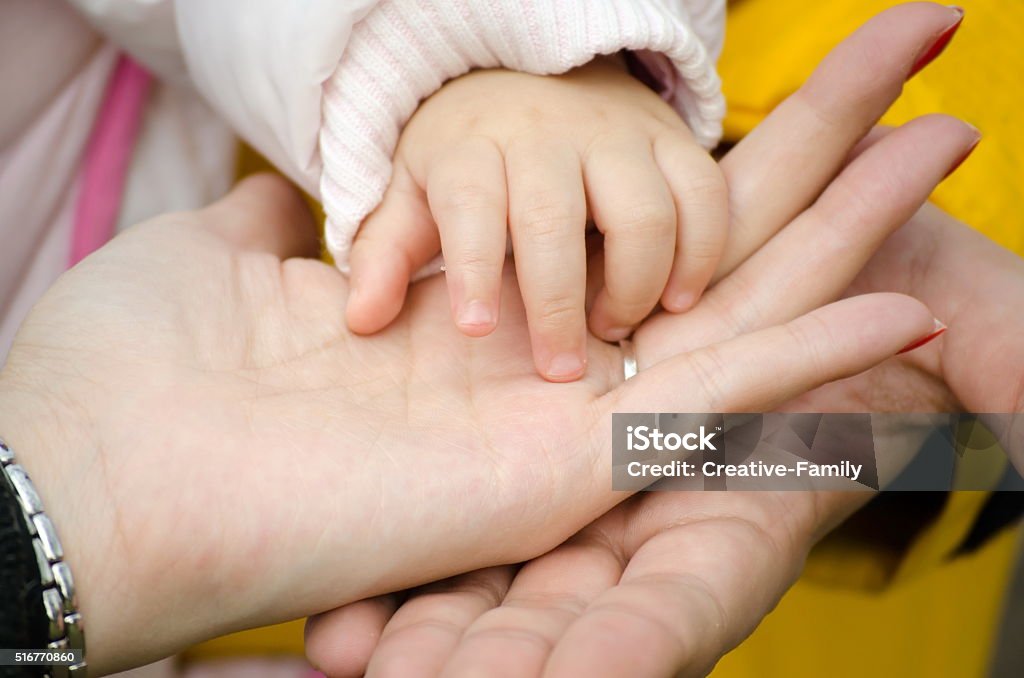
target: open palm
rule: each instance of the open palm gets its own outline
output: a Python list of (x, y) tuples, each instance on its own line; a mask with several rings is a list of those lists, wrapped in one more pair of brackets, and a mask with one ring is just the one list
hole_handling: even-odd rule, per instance
[[(639, 494), (598, 519), (555, 550), (516, 569), (493, 568), (420, 589), (392, 616), (398, 600), (391, 596), (368, 601), (314, 621), (307, 631), (310, 657), (332, 675), (358, 675), (369, 665), (368, 675), (532, 675), (650, 676), (703, 672), (750, 631), (796, 577), (808, 549), (820, 535), (869, 497), (834, 493), (665, 493)], [(913, 57), (952, 21), (950, 9), (919, 5), (895, 9), (876, 19), (836, 50), (801, 92), (786, 102), (722, 161), (730, 185), (734, 225), (722, 277), (694, 310), (682, 317), (663, 314), (650, 319), (635, 335), (641, 375), (674, 355), (786, 321), (841, 296), (886, 237), (916, 211), (938, 181), (975, 140), (974, 132), (952, 120), (934, 117), (917, 120), (863, 149), (844, 167), (853, 146), (896, 97)], [(708, 410), (695, 403), (682, 411), (749, 411), (736, 394), (739, 374), (775, 371), (775, 362), (754, 354), (724, 357), (712, 350), (699, 381)], [(841, 344), (856, 328), (848, 326), (830, 340)], [(820, 366), (829, 362), (820, 354), (812, 359)], [(762, 397), (769, 400), (777, 381)]]
[[(24, 321), (0, 378), (0, 427), (39, 486), (73, 564), (89, 629), (90, 664), (100, 672), (149, 659), (226, 631), (302, 616), (481, 566), (520, 561), (547, 551), (626, 497), (611, 491), (611, 411), (716, 408), (726, 392), (734, 406), (758, 411), (831, 380), (867, 369), (925, 330), (931, 320), (926, 307), (908, 297), (884, 295), (849, 300), (789, 323), (669, 358), (623, 385), (620, 349), (591, 338), (589, 375), (575, 384), (548, 384), (533, 371), (525, 315), (508, 274), (502, 327), (485, 339), (466, 339), (445, 319), (448, 303), (443, 279), (428, 281), (415, 288), (408, 308), (384, 334), (358, 338), (343, 326), (346, 281), (335, 269), (307, 256), (316, 254), (315, 226), (296, 195), (280, 178), (257, 177), (205, 211), (161, 217), (124, 233), (60, 279)], [(142, 624), (151, 640), (126, 652), (113, 650)], [(749, 370), (749, 361), (770, 361), (771, 369)], [(857, 329), (835, 342), (835, 332), (847, 325)]]

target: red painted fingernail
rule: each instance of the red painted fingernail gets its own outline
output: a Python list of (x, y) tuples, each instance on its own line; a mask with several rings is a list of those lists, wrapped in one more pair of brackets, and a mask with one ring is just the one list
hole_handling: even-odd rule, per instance
[(912, 351), (925, 345), (932, 341), (944, 333), (948, 329), (946, 325), (935, 318), (932, 332), (925, 336), (909, 344), (895, 354), (900, 355)]
[(963, 21), (965, 13), (963, 9), (955, 6), (951, 8), (958, 14), (957, 21), (941, 32), (935, 40), (915, 61), (906, 79), (908, 80), (915, 75), (938, 57), (945, 49), (960, 27)]
[(944, 179), (948, 177), (958, 169), (970, 156), (977, 147), (981, 140), (981, 136), (979, 135), (974, 142), (951, 166), (943, 178)]

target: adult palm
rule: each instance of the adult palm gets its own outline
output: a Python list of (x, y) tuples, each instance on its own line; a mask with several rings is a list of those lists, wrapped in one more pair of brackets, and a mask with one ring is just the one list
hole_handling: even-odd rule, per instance
[[(314, 620), (307, 630), (309, 656), (332, 675), (359, 674), (368, 666), (368, 675), (536, 675), (649, 676), (703, 672), (750, 631), (794, 580), (811, 543), (869, 496), (837, 493), (667, 493), (645, 493), (622, 503), (555, 550), (516, 569), (492, 568), (418, 590), (392, 617), (398, 598), (378, 598)], [(635, 338), (641, 374), (676, 354), (785, 321), (840, 296), (887, 236), (914, 213), (934, 186), (976, 140), (976, 132), (945, 118), (921, 118), (858, 152), (844, 168), (853, 147), (898, 94), (905, 75), (918, 54), (957, 18), (952, 10), (929, 5), (899, 7), (879, 16), (835, 51), (801, 91), (787, 101), (722, 161), (731, 189), (733, 233), (720, 280), (686, 316), (657, 315), (640, 328)], [(775, 368), (759, 356), (724, 356), (708, 350), (700, 382), (711, 411), (745, 411), (736, 398), (736, 375)], [(810, 359), (823, 366), (829, 359), (819, 354)], [(819, 410), (837, 404), (819, 399)], [(831, 340), (841, 343), (847, 335), (835, 333)]]
[[(610, 413), (617, 410), (714, 409), (719, 403), (703, 390), (719, 359), (736, 364), (721, 370), (738, 408), (764, 409), (822, 383), (866, 369), (926, 330), (928, 309), (908, 297), (885, 295), (849, 300), (790, 323), (666, 360), (624, 385), (619, 348), (591, 339), (589, 375), (575, 384), (551, 384), (535, 376), (524, 310), (514, 294), (506, 293), (502, 327), (487, 339), (466, 339), (447, 321), (447, 296), (441, 279), (416, 286), (407, 312), (378, 337), (358, 337), (345, 330), (342, 312), (347, 283), (335, 269), (307, 256), (317, 252), (314, 224), (297, 196), (279, 179), (264, 177), (248, 181), (222, 202), (199, 212), (166, 216), (129, 230), (60, 279), (24, 320), (0, 377), (0, 429), (38, 485), (77, 579), (80, 605), (88, 625), (89, 661), (98, 673), (142, 662), (227, 631), (297, 617), (473, 568), (527, 559), (546, 552), (625, 497), (611, 492)], [(772, 370), (750, 370), (749, 360), (772, 358)], [(831, 341), (842, 326), (857, 327), (843, 341)]]

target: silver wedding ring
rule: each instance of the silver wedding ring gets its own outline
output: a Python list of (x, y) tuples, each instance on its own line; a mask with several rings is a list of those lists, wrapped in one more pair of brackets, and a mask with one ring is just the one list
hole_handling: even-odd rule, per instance
[(623, 360), (623, 374), (625, 380), (629, 380), (638, 373), (638, 369), (635, 350), (633, 342), (627, 339), (619, 340), (619, 345), (622, 352)]

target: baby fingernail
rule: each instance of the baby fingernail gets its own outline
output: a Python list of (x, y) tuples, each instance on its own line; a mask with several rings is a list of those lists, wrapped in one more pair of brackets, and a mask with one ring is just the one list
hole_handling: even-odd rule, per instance
[(584, 367), (583, 360), (575, 353), (566, 352), (555, 355), (548, 364), (546, 375), (550, 378), (558, 380), (567, 380), (576, 378), (582, 374)]
[(488, 327), (494, 324), (495, 320), (494, 314), (490, 306), (484, 302), (479, 300), (472, 300), (463, 306), (459, 315), (459, 324), (463, 326), (478, 327)]
[(944, 333), (948, 329), (946, 325), (937, 319), (934, 319), (933, 329), (930, 333), (919, 339), (912, 342), (897, 352), (896, 355), (900, 355), (912, 351), (929, 343)]
[(627, 338), (632, 331), (632, 328), (628, 327), (616, 327), (605, 330), (604, 335), (604, 340), (611, 342), (616, 342), (621, 340)]
[(681, 312), (686, 311), (693, 307), (697, 300), (697, 295), (690, 291), (686, 291), (673, 296), (669, 306), (667, 306), (668, 310), (672, 312)]
[(932, 44), (928, 46), (922, 54), (916, 59), (907, 76), (908, 80), (919, 72), (938, 57), (946, 48), (962, 24), (965, 12), (962, 8), (953, 6), (951, 9), (958, 13), (958, 17), (955, 22), (941, 32)]

